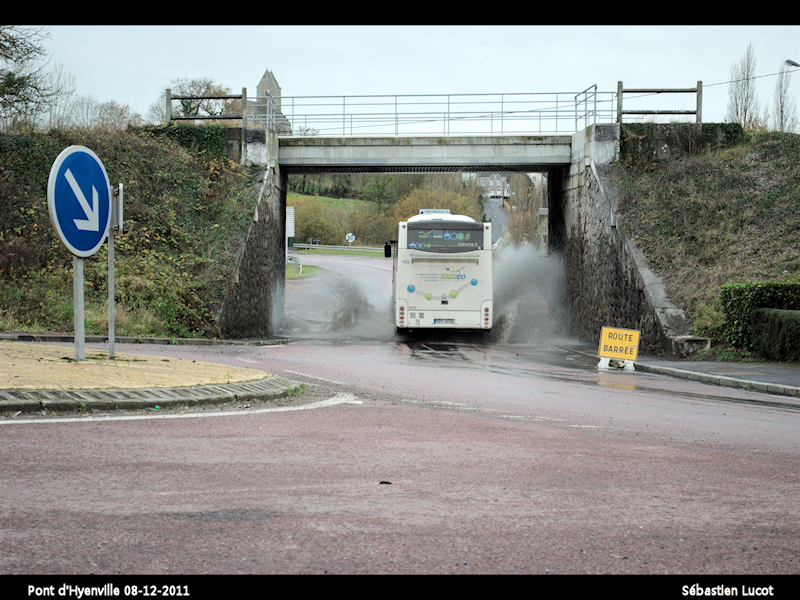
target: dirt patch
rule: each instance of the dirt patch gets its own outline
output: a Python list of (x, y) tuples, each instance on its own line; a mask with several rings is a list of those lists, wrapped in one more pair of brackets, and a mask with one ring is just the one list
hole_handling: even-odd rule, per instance
[(74, 348), (40, 343), (4, 342), (0, 344), (0, 389), (131, 389), (209, 385), (259, 380), (272, 375), (264, 371), (181, 359), (115, 352), (115, 359), (109, 360), (107, 352), (89, 349), (85, 351), (86, 360), (78, 362), (74, 360)]

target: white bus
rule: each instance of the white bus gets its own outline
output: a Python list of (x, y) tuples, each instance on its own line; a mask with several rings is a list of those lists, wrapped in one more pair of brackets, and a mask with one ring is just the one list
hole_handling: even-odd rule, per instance
[(393, 262), (393, 310), (395, 326), (399, 332), (420, 329), (466, 329), (487, 331), (491, 329), (493, 316), (492, 243), (491, 224), (478, 222), (467, 216), (449, 214), (449, 210), (422, 209), (419, 214), (399, 223), (397, 239), (386, 243), (385, 256), (391, 256), (392, 244), (396, 244)]

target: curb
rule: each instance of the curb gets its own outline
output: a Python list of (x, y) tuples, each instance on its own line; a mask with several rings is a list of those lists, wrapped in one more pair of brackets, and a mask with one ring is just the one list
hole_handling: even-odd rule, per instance
[(738, 379), (724, 376), (666, 367), (645, 364), (634, 362), (635, 369), (640, 371), (673, 376), (726, 387), (738, 388), (770, 394), (800, 398), (800, 387), (790, 386)]
[(151, 408), (155, 406), (163, 406), (186, 405), (190, 406), (237, 401), (274, 399), (288, 396), (287, 390), (297, 383), (276, 375), (261, 380), (229, 384), (166, 388), (57, 390), (0, 389), (0, 411), (15, 411), (30, 412), (44, 409), (51, 410), (74, 411), (89, 407), (103, 410)]
[[(658, 366), (634, 361), (634, 367), (636, 371), (682, 378), (695, 381), (726, 387), (738, 388), (750, 391), (756, 391), (768, 394), (800, 399), (800, 387), (738, 379), (724, 376), (670, 367)], [(573, 348), (560, 348), (575, 353), (600, 360), (596, 354)], [(795, 406), (789, 402), (788, 406)]]
[[(196, 345), (200, 346), (223, 345), (258, 346), (286, 344), (294, 341), (288, 338), (241, 340), (233, 340), (198, 338), (146, 338), (131, 336), (114, 336), (115, 343), (142, 344), (167, 345)], [(34, 333), (14, 333), (12, 334), (0, 334), (0, 341), (40, 342), (59, 343), (74, 343), (74, 334)], [(98, 335), (85, 335), (85, 343), (108, 343), (108, 336)]]

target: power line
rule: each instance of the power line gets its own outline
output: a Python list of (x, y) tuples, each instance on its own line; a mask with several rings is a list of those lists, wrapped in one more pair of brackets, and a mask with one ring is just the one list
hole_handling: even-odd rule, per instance
[(704, 84), (704, 88), (717, 86), (720, 85), (727, 85), (732, 83), (754, 79), (769, 77), (774, 76), (781, 75), (781, 73), (791, 73), (800, 69), (792, 69), (776, 73), (758, 76), (753, 76), (753, 77), (712, 84)]

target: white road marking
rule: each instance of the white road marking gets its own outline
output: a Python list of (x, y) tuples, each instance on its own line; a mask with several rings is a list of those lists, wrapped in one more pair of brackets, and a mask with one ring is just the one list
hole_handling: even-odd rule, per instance
[(307, 374), (305, 373), (289, 370), (284, 371), (290, 373), (297, 375), (301, 375), (301, 376), (326, 382), (341, 385), (349, 385), (348, 383), (324, 378)]
[(329, 399), (304, 405), (246, 410), (211, 412), (199, 412), (176, 414), (165, 413), (138, 415), (111, 415), (76, 417), (63, 417), (39, 419), (17, 419), (0, 421), (0, 425), (23, 424), (80, 423), (91, 423), (134, 420), (163, 419), (194, 418), (222, 417), (231, 416), (246, 416), (265, 413), (309, 410), (328, 407), (343, 404), (362, 404), (352, 394), (339, 394)]

